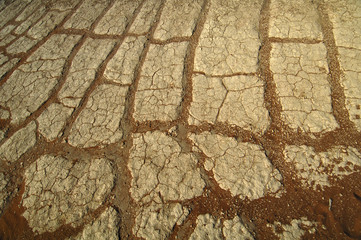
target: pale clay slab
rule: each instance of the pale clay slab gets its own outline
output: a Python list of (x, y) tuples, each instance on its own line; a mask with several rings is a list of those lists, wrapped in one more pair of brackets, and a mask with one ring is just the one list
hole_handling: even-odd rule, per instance
[(167, 0), (163, 9), (162, 14), (160, 18), (159, 23), (154, 33), (154, 38), (162, 40), (166, 40), (175, 37), (187, 37), (191, 36), (196, 25), (199, 15), (201, 11), (203, 0)]
[(120, 217), (119, 217), (117, 212), (113, 207), (108, 207), (100, 216), (89, 224), (87, 224), (81, 232), (77, 236), (68, 238), (67, 240), (113, 240), (118, 239), (118, 225), (120, 221)]
[(149, 206), (145, 206), (140, 209), (136, 214), (135, 223), (132, 230), (134, 234), (139, 237), (143, 238), (147, 240), (153, 240), (157, 239), (162, 240), (168, 239), (169, 235), (170, 236), (172, 229), (177, 225), (183, 224), (182, 223), (189, 213), (189, 210), (182, 206), (178, 203), (173, 203), (169, 204), (152, 204)]
[(108, 63), (104, 73), (104, 76), (107, 80), (122, 84), (131, 84), (135, 78), (134, 73), (139, 63), (141, 55), (144, 49), (144, 46), (146, 39), (145, 37), (126, 37), (116, 53)]
[(133, 15), (135, 10), (139, 5), (141, 1), (139, 0), (133, 0), (131, 1), (116, 1), (114, 4), (101, 19), (97, 25), (94, 30), (95, 33), (100, 34), (118, 35), (123, 34)]
[(221, 223), (220, 219), (216, 219), (209, 214), (205, 214), (203, 215), (199, 215), (196, 221), (196, 227), (191, 235), (189, 239), (192, 240), (197, 240), (210, 239), (215, 240), (220, 239), (231, 240), (235, 239), (240, 240), (253, 240), (254, 238), (242, 222), (240, 218), (237, 216), (232, 219), (223, 221), (223, 223)]
[(129, 30), (130, 34), (131, 33), (141, 34), (149, 31), (151, 27), (154, 23), (156, 15), (159, 10), (161, 2), (162, 1), (156, 0), (149, 0), (145, 2), (140, 11)]
[(264, 84), (255, 76), (212, 77), (207, 77), (203, 75), (193, 75), (193, 87), (192, 101), (189, 113), (188, 123), (198, 125), (203, 121), (210, 123), (224, 122), (229, 124), (233, 124), (251, 131), (263, 133), (269, 125), (269, 115), (264, 103)]
[(272, 0), (270, 6), (270, 22), (269, 24), (270, 28), (269, 33), (270, 37), (287, 38), (303, 38), (316, 39), (321, 40), (322, 36), (320, 20), (319, 15), (317, 9), (317, 5), (311, 0), (297, 1), (299, 0)]
[[(199, 41), (195, 54), (194, 70), (204, 72), (207, 74), (220, 75), (236, 73), (242, 72), (247, 73), (256, 72), (258, 68), (258, 53), (261, 43), (259, 37), (258, 29), (261, 5), (261, 1), (257, 0), (237, 1), (232, 1), (212, 0), (210, 9), (202, 32)], [(242, 21), (242, 19), (247, 19), (247, 21)]]
[(138, 88), (135, 97), (135, 103), (134, 118), (139, 121), (152, 120), (159, 120), (164, 121), (177, 119), (179, 109), (182, 99), (182, 84), (184, 64), (185, 57), (188, 43), (184, 42), (179, 43), (171, 43), (164, 45), (150, 45), (150, 47), (141, 71)]
[(81, 159), (76, 162), (72, 161), (60, 156), (43, 155), (25, 169), (25, 190), (22, 199), (22, 204), (26, 209), (23, 214), (33, 231), (40, 234), (46, 232), (53, 232), (64, 224), (70, 224), (74, 227), (78, 226), (81, 222), (82, 217), (99, 207), (103, 202), (112, 189), (114, 182), (114, 177), (112, 168), (110, 162), (106, 159)]
[(36, 125), (34, 121), (32, 121), (23, 128), (19, 130), (2, 144), (0, 147), (0, 159), (3, 161), (14, 162), (20, 158), (25, 152), (35, 145), (36, 141)]
[(194, 151), (198, 149), (204, 153), (207, 157), (205, 164), (205, 170), (213, 172), (214, 176), (220, 187), (231, 192), (232, 196), (238, 196), (242, 199), (246, 198), (253, 200), (264, 196), (268, 194), (277, 196), (277, 192), (281, 189), (282, 185), (281, 183), (282, 177), (279, 171), (272, 165), (258, 145), (247, 143), (237, 142), (234, 138), (226, 137), (220, 135), (212, 134), (208, 132), (204, 132), (200, 134), (191, 134), (190, 138), (193, 142), (195, 146)]
[(99, 85), (90, 96), (86, 106), (82, 111), (74, 123), (69, 135), (68, 140), (69, 144), (79, 147), (84, 147), (103, 146), (120, 140), (123, 135), (122, 130), (119, 125), (124, 112), (125, 99), (128, 89), (127, 87), (116, 86), (109, 84)]
[(277, 88), (277, 93), (282, 106), (282, 111), (281, 115), (284, 121), (292, 128), (296, 130), (299, 128), (306, 132), (317, 132), (330, 131), (338, 127), (338, 125), (333, 115), (331, 101), (331, 92), (330, 85), (328, 81), (328, 67), (326, 57), (326, 48), (322, 43), (318, 44), (279, 43), (274, 43), (272, 47), (270, 65)]
[(187, 153), (182, 153), (180, 145), (170, 137), (160, 132), (148, 132), (145, 134), (133, 134), (133, 146), (131, 149), (128, 167), (132, 176), (132, 180), (130, 192), (133, 199), (139, 202), (147, 202), (159, 200), (159, 193), (164, 200), (180, 200), (189, 199), (201, 195), (205, 184), (200, 174), (200, 170), (196, 166), (197, 160), (193, 154)]
[(102, 11), (106, 8), (110, 1), (108, 0), (96, 0), (98, 1), (91, 0), (87, 0), (82, 3), (82, 4), (77, 10), (73, 16), (64, 24), (64, 28), (83, 29), (89, 29), (98, 16), (102, 13)]

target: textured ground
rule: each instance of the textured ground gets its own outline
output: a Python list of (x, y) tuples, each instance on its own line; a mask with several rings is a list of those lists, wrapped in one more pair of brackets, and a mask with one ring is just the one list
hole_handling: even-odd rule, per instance
[(0, 8), (0, 239), (225, 239), (361, 239), (361, 0), (77, 0), (1, 0)]

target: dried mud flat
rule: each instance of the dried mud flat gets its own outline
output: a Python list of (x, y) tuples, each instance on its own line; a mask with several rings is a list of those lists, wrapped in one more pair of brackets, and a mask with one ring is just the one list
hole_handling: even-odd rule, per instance
[(0, 239), (292, 239), (361, 239), (361, 32), (361, 2), (357, 0), (241, 0), (77, 0), (73, 1), (8, 0), (0, 2)]

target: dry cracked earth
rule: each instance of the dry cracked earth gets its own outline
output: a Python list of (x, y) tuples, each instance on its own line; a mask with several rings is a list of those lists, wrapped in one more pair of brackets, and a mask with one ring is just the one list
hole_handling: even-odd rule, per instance
[(0, 239), (200, 239), (361, 239), (361, 1), (357, 0), (67, 0), (1, 0), (0, 8)]

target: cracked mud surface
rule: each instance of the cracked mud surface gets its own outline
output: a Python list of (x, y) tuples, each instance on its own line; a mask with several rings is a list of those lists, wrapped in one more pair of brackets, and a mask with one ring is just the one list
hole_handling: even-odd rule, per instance
[(200, 239), (361, 239), (361, 73), (361, 2), (357, 0), (246, 0), (242, 1), (228, 0), (60, 0), (1, 0), (0, 5), (0, 239)]

